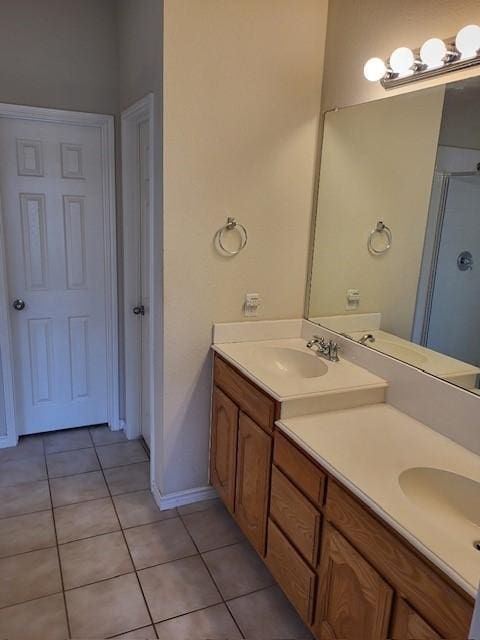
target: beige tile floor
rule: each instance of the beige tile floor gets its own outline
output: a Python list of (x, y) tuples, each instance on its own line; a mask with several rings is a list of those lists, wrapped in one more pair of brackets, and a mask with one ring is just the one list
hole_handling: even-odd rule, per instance
[(104, 426), (65, 431), (22, 438), (17, 448), (0, 450), (0, 640), (47, 640), (122, 638), (181, 640), (256, 638), (281, 640), (311, 638), (309, 633), (233, 520), (221, 504), (215, 500), (160, 512), (150, 494), (148, 456), (140, 441), (127, 441), (121, 433), (112, 433)]

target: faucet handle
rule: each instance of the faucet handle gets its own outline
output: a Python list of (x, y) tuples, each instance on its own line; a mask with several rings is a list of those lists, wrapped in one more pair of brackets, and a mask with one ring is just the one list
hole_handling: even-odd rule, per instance
[(338, 344), (338, 343), (333, 340), (330, 340), (328, 344), (329, 350), (329, 356), (331, 361), (338, 362), (339, 358), (338, 354), (341, 350), (341, 349)]

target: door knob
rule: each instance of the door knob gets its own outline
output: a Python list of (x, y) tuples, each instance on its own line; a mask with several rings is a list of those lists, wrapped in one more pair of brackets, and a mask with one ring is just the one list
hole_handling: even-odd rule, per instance
[(468, 251), (462, 251), (457, 258), (457, 263), (458, 269), (462, 271), (473, 270), (473, 255)]
[(138, 305), (140, 306), (135, 306), (133, 309), (133, 313), (136, 315), (145, 315), (145, 309), (144, 305)]
[(15, 310), (20, 311), (24, 309), (26, 305), (25, 306), (25, 302), (21, 299), (16, 299), (15, 301), (14, 299), (13, 305), (12, 305)]

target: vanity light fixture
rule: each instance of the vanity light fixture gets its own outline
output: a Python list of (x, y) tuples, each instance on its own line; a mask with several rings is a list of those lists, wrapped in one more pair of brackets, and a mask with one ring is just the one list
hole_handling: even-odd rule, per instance
[(367, 80), (374, 82), (380, 81), (383, 87), (387, 89), (411, 82), (431, 77), (451, 71), (462, 69), (480, 64), (480, 26), (471, 24), (464, 27), (454, 37), (444, 40), (435, 37), (427, 40), (419, 49), (413, 50), (404, 45), (394, 50), (386, 62), (377, 57), (369, 59), (364, 66), (364, 75)]

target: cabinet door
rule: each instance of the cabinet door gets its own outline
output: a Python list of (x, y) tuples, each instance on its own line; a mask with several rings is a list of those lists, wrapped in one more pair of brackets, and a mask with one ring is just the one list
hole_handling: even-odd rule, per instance
[(440, 635), (436, 633), (424, 619), (403, 599), (399, 599), (396, 604), (392, 638), (395, 640), (440, 640)]
[(247, 416), (240, 411), (239, 423), (235, 509), (237, 522), (258, 552), (264, 557), (265, 554), (268, 495), (270, 482), (272, 443), (272, 438)]
[(210, 473), (212, 484), (216, 489), (220, 497), (231, 512), (234, 510), (236, 467), (238, 424), (238, 408), (225, 394), (214, 386), (213, 397), (212, 424), (211, 432)]
[(317, 637), (322, 640), (327, 639), (357, 640), (362, 637), (377, 640), (387, 638), (390, 619), (393, 591), (380, 576), (346, 540), (328, 522), (324, 528), (316, 612), (313, 628)]

